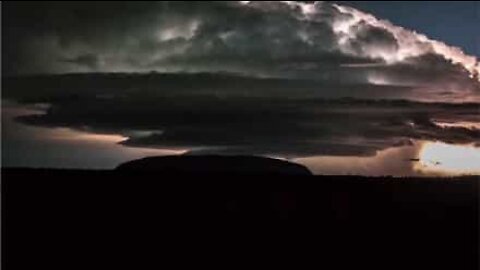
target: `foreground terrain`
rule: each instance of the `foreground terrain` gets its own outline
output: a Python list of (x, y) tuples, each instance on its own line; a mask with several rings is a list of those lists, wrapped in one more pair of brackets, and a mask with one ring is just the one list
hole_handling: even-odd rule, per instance
[[(344, 269), (351, 266), (384, 269), (424, 268), (429, 269), (478, 269), (479, 241), (479, 185), (477, 177), (442, 179), (409, 179), (323, 176), (268, 174), (209, 173), (195, 174), (133, 170), (120, 166), (118, 170), (108, 171), (41, 170), (29, 169), (2, 169), (4, 240), (5, 265), (11, 268), (20, 268), (33, 260), (38, 267), (61, 268), (67, 269), (71, 266), (90, 266), (99, 259), (95, 266), (106, 267), (119, 260), (132, 267), (150, 266), (152, 261), (158, 266), (165, 266), (169, 260), (176, 263), (219, 264), (223, 258), (236, 265), (255, 255), (266, 260), (267, 253), (274, 252), (273, 262), (282, 262), (297, 253), (307, 260), (313, 259), (318, 266), (336, 265), (335, 269)], [(129, 261), (133, 254), (146, 257), (145, 261)], [(303, 261), (293, 261), (297, 267)]]

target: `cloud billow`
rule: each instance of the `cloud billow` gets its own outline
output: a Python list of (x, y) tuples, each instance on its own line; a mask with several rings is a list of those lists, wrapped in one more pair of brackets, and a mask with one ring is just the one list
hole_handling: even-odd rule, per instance
[[(378, 84), (394, 84), (423, 85), (428, 80), (431, 90), (444, 82), (440, 79), (446, 74), (450, 81), (450, 91), (454, 94), (466, 92), (475, 96), (479, 91), (478, 73), (480, 69), (477, 58), (465, 54), (460, 50), (376, 18), (369, 14), (347, 7), (326, 2), (306, 3), (287, 1), (256, 1), (148, 2), (107, 2), (97, 1), (93, 3), (6, 3), (4, 9), (8, 10), (4, 25), (4, 39), (9, 40), (4, 49), (4, 69), (6, 73), (129, 72), (231, 72), (264, 77), (296, 77), (333, 81), (342, 81)], [(405, 74), (401, 68), (406, 66), (416, 72)]]

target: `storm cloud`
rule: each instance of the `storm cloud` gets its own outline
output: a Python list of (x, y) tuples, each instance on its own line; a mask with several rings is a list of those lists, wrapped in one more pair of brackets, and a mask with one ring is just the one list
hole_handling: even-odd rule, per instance
[[(426, 140), (465, 144), (479, 143), (480, 131), (475, 128), (446, 126), (439, 123), (452, 122), (480, 122), (477, 103), (450, 104), (446, 103), (424, 103), (395, 99), (370, 100), (347, 97), (352, 87), (355, 93), (361, 90), (384, 94), (390, 87), (360, 88), (346, 85), (343, 91), (339, 85), (329, 85), (315, 84), (311, 81), (259, 79), (222, 74), (204, 74), (86, 75), (43, 76), (11, 81), (7, 80), (8, 97), (26, 103), (48, 103), (49, 107), (44, 114), (20, 117), (18, 120), (31, 125), (51, 127), (66, 127), (89, 132), (118, 134), (130, 138), (122, 144), (139, 147), (177, 149), (190, 149), (195, 152), (212, 152), (226, 154), (251, 154), (299, 157), (321, 155), (356, 156), (370, 156), (381, 150), (395, 146), (408, 145), (414, 140)], [(346, 92), (346, 97), (326, 97), (318, 94), (319, 87), (336, 89), (324, 92)], [(41, 92), (21, 91), (31, 85), (35, 85)], [(296, 88), (295, 94), (290, 93)]]
[(460, 50), (411, 31), (396, 26), (355, 9), (326, 2), (307, 3), (288, 1), (265, 1), (135, 2), (107, 2), (97, 1), (93, 3), (80, 2), (4, 3), (3, 39), (8, 41), (3, 48), (3, 65), (5, 74), (92, 72), (232, 72), (258, 77), (307, 78), (328, 81), (344, 81), (362, 83), (417, 86), (435, 90), (448, 79), (448, 89), (438, 90), (442, 92), (450, 91), (452, 99), (468, 96), (475, 101), (480, 91), (478, 76), (479, 64), (476, 58), (465, 54)]
[(53, 127), (65, 127), (92, 132), (121, 134), (129, 139), (123, 144), (133, 146), (188, 148), (198, 152), (265, 154), (289, 156), (337, 155), (374, 155), (377, 151), (394, 146), (409, 144), (414, 140), (436, 140), (454, 143), (478, 143), (479, 130), (475, 128), (444, 126), (437, 121), (466, 122), (480, 122), (478, 111), (480, 98), (479, 65), (476, 57), (467, 55), (458, 49), (355, 9), (327, 2), (308, 3), (291, 1), (111, 2), (7, 2), (3, 4), (2, 57), (4, 78), (3, 97), (25, 103), (45, 103), (50, 106), (44, 115), (26, 116), (18, 119), (26, 124)]

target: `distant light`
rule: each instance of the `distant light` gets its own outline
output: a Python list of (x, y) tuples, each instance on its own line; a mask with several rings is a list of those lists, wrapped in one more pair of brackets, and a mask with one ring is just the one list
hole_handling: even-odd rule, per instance
[(420, 163), (416, 164), (415, 170), (424, 173), (444, 175), (480, 175), (480, 148), (478, 148), (473, 145), (455, 145), (438, 142), (426, 142), (422, 147), (419, 154)]

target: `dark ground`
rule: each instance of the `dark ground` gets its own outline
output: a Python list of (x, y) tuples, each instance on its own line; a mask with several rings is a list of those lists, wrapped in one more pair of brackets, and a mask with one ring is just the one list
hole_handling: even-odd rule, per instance
[(76, 171), (4, 169), (2, 173), (3, 261), (5, 269), (112, 269), (120, 267), (130, 269), (176, 268), (183, 269), (186, 264), (196, 268), (213, 267), (228, 269), (242, 265), (246, 268), (273, 268), (279, 264), (294, 269), (301, 269), (303, 264), (324, 269), (479, 269), (479, 186), (478, 177), (444, 180), (309, 176), (283, 176), (199, 175), (195, 176), (113, 171)]

